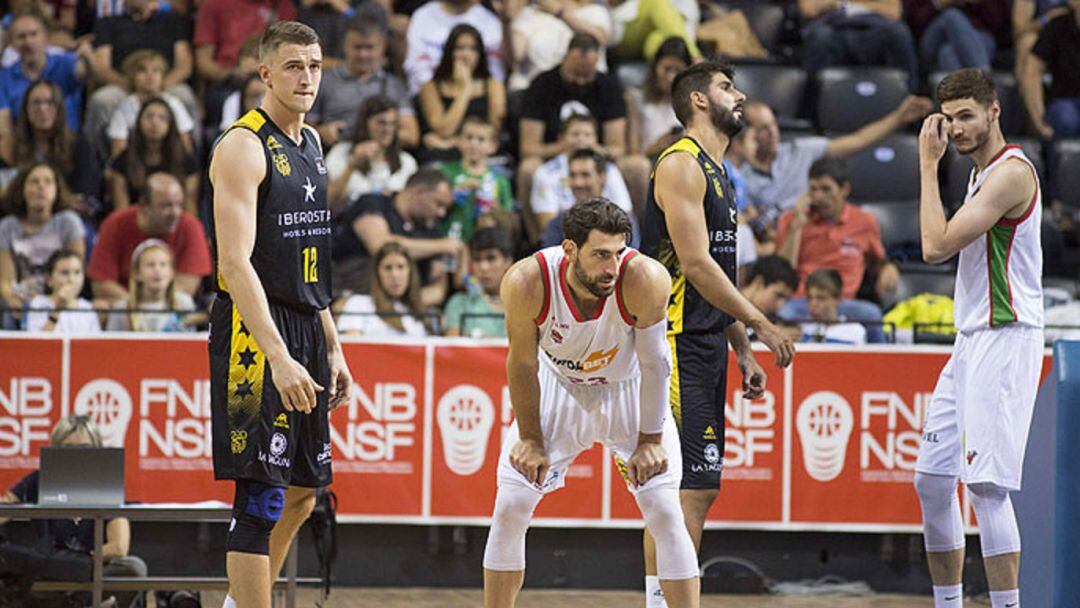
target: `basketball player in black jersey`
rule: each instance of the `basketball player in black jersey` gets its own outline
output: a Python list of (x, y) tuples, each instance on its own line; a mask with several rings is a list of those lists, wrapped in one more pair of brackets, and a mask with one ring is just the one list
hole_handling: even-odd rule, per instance
[(271, 24), (259, 43), (259, 75), (268, 88), (263, 102), (227, 130), (213, 148), (209, 172), (212, 188), (214, 250), (218, 296), (211, 311), (210, 358), (215, 478), (235, 480), (235, 500), (227, 542), (228, 608), (270, 608), (271, 582), (279, 573), (292, 538), (313, 507), (315, 490), (331, 482), (331, 452), (328, 411), (347, 395), (351, 382), (330, 310), (330, 213), (328, 209), (326, 168), (317, 131), (303, 123), (303, 116), (311, 108), (320, 83), (322, 55), (317, 34), (307, 26), (293, 21)]
[[(766, 376), (755, 360), (745, 329), (749, 327), (775, 354), (777, 366), (788, 366), (794, 355), (793, 345), (736, 289), (736, 254), (737, 210), (734, 192), (721, 163), (731, 138), (743, 128), (742, 106), (745, 96), (734, 87), (732, 67), (720, 62), (701, 62), (679, 73), (672, 85), (672, 105), (687, 134), (660, 154), (652, 177), (642, 224), (642, 251), (660, 261), (668, 270), (674, 283), (668, 309), (668, 337), (672, 354), (671, 407), (680, 431), (683, 462), (681, 501), (689, 533), (699, 550), (706, 514), (718, 495), (724, 450), (724, 417), (728, 342), (735, 350), (743, 377), (742, 389), (748, 398), (759, 398), (764, 392)], [(645, 537), (647, 607), (665, 606), (656, 581), (655, 547), (647, 529)]]

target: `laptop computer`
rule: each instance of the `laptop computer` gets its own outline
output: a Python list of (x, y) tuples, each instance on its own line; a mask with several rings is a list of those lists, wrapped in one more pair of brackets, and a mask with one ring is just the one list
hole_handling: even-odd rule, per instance
[(38, 504), (53, 506), (121, 506), (125, 503), (124, 448), (70, 447), (43, 447), (40, 456), (39, 491)]

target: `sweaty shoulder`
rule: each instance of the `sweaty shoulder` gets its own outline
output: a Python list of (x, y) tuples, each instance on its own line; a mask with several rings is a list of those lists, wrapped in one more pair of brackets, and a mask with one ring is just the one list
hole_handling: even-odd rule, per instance
[(663, 210), (673, 199), (700, 205), (706, 184), (704, 174), (697, 160), (696, 155), (685, 149), (675, 150), (669, 149), (658, 159), (654, 175), (654, 189), (656, 201)]
[(638, 252), (624, 267), (621, 283), (621, 297), (631, 315), (651, 325), (664, 316), (672, 285), (669, 272), (659, 261)]
[(233, 128), (223, 135), (214, 148), (209, 172), (211, 181), (215, 181), (217, 177), (242, 174), (257, 177), (261, 180), (265, 172), (266, 162), (264, 155), (262, 143), (254, 132), (245, 128)]
[(502, 281), (500, 289), (502, 299), (509, 312), (535, 317), (539, 314), (544, 303), (545, 292), (548, 288), (546, 278), (543, 274), (536, 256), (532, 255), (515, 263), (507, 272)]
[(991, 203), (999, 209), (1004, 217), (1013, 218), (1022, 216), (1033, 201), (1037, 191), (1036, 176), (1030, 164), (1019, 158), (1010, 158), (989, 175), (983, 187), (991, 186), (1002, 194), (999, 200), (995, 200)]

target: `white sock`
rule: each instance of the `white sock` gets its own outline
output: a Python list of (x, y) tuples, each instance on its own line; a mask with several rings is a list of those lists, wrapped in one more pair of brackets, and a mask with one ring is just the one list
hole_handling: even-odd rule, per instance
[(226, 595), (221, 608), (237, 608), (236, 602), (230, 595)]
[(963, 604), (963, 593), (961, 584), (945, 586), (933, 586), (934, 604), (934, 608), (962, 608)]
[(1018, 589), (1003, 591), (990, 591), (991, 608), (1019, 608), (1020, 604), (1020, 595)]
[(660, 586), (660, 581), (659, 577), (655, 575), (650, 576), (646, 575), (645, 580), (646, 600), (645, 604), (646, 608), (668, 608), (664, 596), (663, 592)]

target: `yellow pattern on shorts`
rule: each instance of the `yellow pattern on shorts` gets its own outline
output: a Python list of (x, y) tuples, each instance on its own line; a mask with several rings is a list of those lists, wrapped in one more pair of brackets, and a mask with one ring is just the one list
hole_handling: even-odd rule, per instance
[[(257, 415), (262, 404), (262, 397), (265, 373), (265, 356), (241, 318), (235, 304), (232, 308), (232, 324), (231, 345), (229, 358), (228, 397), (227, 411), (230, 421), (239, 416), (250, 419)], [(237, 448), (238, 438), (234, 432), (232, 439), (233, 451)], [(245, 443), (246, 437), (238, 441)]]

